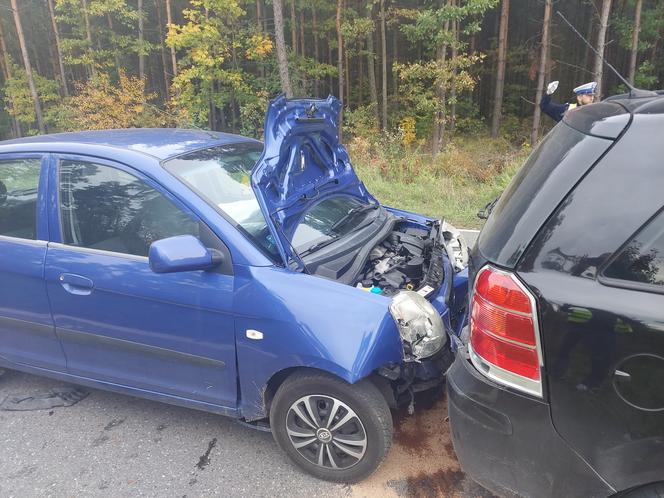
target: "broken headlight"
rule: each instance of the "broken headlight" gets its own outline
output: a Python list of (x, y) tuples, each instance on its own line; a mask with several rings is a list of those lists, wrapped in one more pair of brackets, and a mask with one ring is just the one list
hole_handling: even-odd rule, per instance
[(446, 337), (442, 320), (435, 308), (425, 298), (413, 291), (400, 291), (393, 299), (390, 305), (390, 312), (397, 324), (403, 341), (409, 345), (413, 356), (417, 359), (427, 358), (438, 352), (445, 343)]

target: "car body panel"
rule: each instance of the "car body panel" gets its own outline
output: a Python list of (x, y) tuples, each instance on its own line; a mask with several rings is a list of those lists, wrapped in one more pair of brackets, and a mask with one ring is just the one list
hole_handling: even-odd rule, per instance
[(264, 151), (252, 173), (252, 186), (285, 262), (295, 261), (302, 269), (303, 265), (291, 244), (294, 232), (305, 212), (315, 204), (330, 196), (342, 193), (356, 197), (365, 202), (375, 202), (355, 173), (345, 148), (339, 141), (338, 123), (342, 102), (331, 96), (326, 99), (290, 99), (280, 96), (269, 103), (265, 122)]
[(570, 497), (575, 496), (586, 498), (605, 498), (615, 491), (559, 436), (551, 422), (548, 404), (528, 396), (517, 394), (486, 379), (470, 363), (466, 350), (462, 347), (446, 376), (448, 407), (452, 439), (456, 454), (462, 467), (473, 479), (500, 496), (520, 496), (544, 498)]
[[(280, 371), (295, 367), (307, 367), (329, 372), (349, 383), (355, 383), (387, 363), (401, 363), (403, 356), (403, 346), (394, 321), (386, 310), (391, 299), (362, 291), (350, 286), (281, 268), (244, 267), (238, 270), (235, 297), (237, 351), (241, 397), (241, 410), (244, 416), (250, 419), (265, 417), (264, 389), (270, 379)], [(263, 335), (261, 340), (247, 338), (247, 330), (257, 330)]]
[(0, 358), (17, 363), (39, 367), (65, 370), (65, 359), (59, 340), (56, 335), (43, 279), (48, 236), (48, 218), (46, 214), (46, 193), (48, 162), (48, 156), (43, 154), (25, 153), (4, 154), (1, 159), (33, 159), (41, 161), (41, 166), (36, 211), (36, 240), (21, 239), (12, 237), (0, 236), (0, 299)]
[[(176, 396), (188, 396), (193, 399), (235, 408), (237, 398), (233, 316), (232, 317), (233, 277), (213, 272), (187, 272), (171, 274), (156, 274), (149, 268), (148, 258), (64, 245), (60, 231), (57, 201), (57, 164), (59, 160), (91, 160), (87, 157), (60, 154), (53, 157), (48, 197), (54, 201), (51, 206), (53, 233), (46, 257), (44, 276), (56, 330), (67, 358), (67, 371), (71, 374)], [(192, 218), (193, 213), (158, 184), (136, 171), (113, 161), (94, 159), (94, 162), (130, 173), (160, 192)]]

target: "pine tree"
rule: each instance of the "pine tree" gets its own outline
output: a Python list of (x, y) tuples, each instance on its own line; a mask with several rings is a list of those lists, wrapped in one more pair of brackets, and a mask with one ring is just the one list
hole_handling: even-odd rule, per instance
[(28, 81), (30, 92), (33, 100), (38, 128), (41, 134), (46, 132), (42, 111), (41, 103), (37, 91), (33, 74), (32, 67), (29, 56), (21, 21), (20, 14), (17, 4), (17, 0), (11, 0), (11, 7), (22, 57)]

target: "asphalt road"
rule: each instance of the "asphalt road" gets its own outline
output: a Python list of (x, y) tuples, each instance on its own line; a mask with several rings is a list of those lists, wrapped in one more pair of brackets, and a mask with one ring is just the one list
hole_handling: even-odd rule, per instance
[[(91, 389), (86, 398), (72, 406), (33, 411), (0, 411), (0, 497), (74, 497), (174, 496), (183, 497), (237, 496), (286, 496), (290, 497), (339, 496), (487, 497), (492, 495), (463, 475), (456, 460), (449, 435), (444, 395), (429, 394), (419, 397), (415, 415), (395, 414), (395, 435), (394, 444), (386, 461), (376, 473), (364, 482), (353, 486), (333, 484), (311, 478), (294, 467), (278, 449), (270, 434), (244, 427), (230, 419), (206, 413)], [(0, 378), (0, 402), (8, 396), (40, 393), (61, 385), (57, 382), (13, 371), (6, 371)], [(471, 245), (476, 235), (472, 232), (466, 235)]]
[[(242, 426), (230, 419), (210, 414), (92, 389), (87, 397), (73, 406), (33, 411), (0, 411), (0, 497), (88, 497), (161, 496), (196, 497), (225, 496), (287, 496), (291, 497), (336, 496), (359, 497), (379, 496), (452, 497), (486, 497), (491, 495), (465, 476), (457, 463), (449, 436), (444, 395), (429, 394), (418, 398), (415, 415), (395, 414), (395, 435), (394, 444), (386, 461), (378, 471), (366, 481), (353, 486), (328, 483), (311, 478), (294, 467), (279, 450), (270, 434)], [(0, 401), (7, 396), (39, 393), (61, 385), (57, 382), (13, 371), (6, 371), (0, 378)]]

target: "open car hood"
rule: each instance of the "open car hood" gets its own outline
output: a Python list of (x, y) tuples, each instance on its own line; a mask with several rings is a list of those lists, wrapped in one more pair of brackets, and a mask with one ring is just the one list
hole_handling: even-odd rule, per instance
[(342, 193), (367, 202), (376, 202), (366, 189), (353, 170), (346, 150), (340, 142), (338, 122), (341, 105), (340, 101), (331, 95), (326, 99), (290, 99), (280, 96), (270, 102), (265, 119), (264, 150), (252, 172), (252, 186), (279, 250), (286, 264), (293, 263), (303, 269), (303, 265), (291, 244), (295, 230), (305, 213), (315, 204), (328, 197)]

